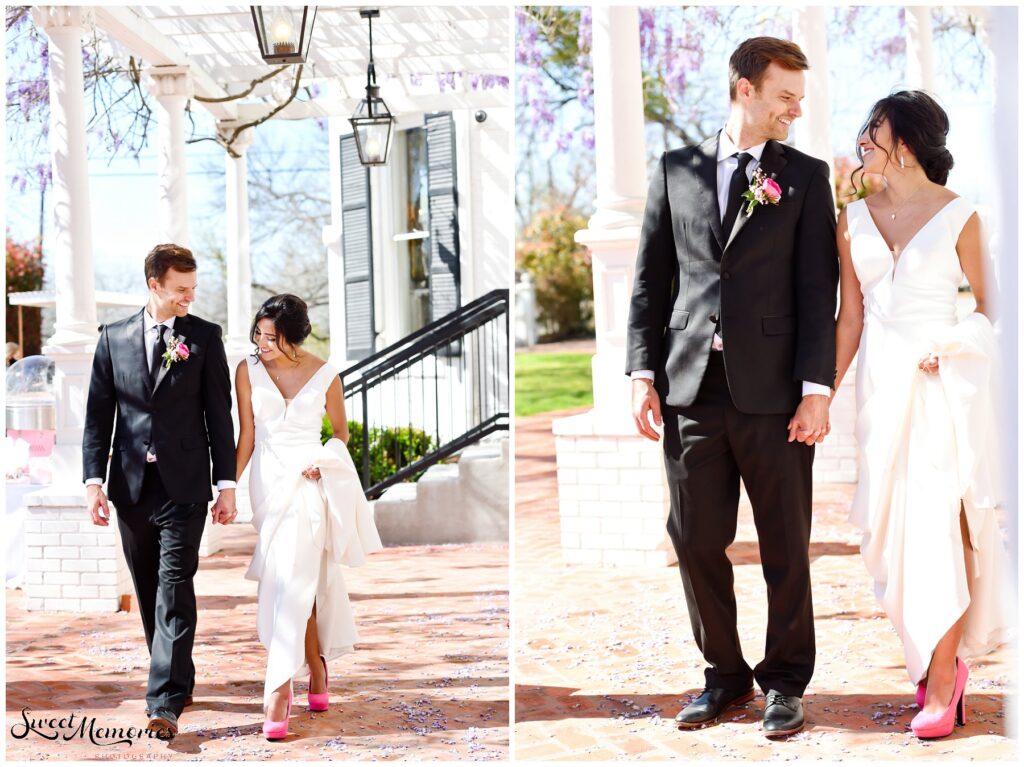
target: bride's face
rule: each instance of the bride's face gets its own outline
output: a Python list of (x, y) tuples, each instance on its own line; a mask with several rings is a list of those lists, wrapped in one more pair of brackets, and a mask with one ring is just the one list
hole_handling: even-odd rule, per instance
[[(866, 127), (858, 139), (858, 145), (866, 174), (882, 174), (894, 164), (898, 164), (898, 151), (894, 153), (892, 133), (887, 119), (880, 118)], [(874, 139), (870, 134), (874, 128)]]
[(257, 323), (254, 338), (260, 358), (265, 362), (274, 361), (281, 357), (286, 356), (282, 350), (282, 345), (290, 351), (290, 347), (284, 339), (279, 337), (273, 321), (268, 318), (263, 318)]

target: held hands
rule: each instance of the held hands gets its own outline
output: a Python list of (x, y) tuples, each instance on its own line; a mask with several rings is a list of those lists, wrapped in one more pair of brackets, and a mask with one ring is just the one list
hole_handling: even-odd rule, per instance
[(928, 354), (919, 361), (918, 368), (927, 374), (934, 375), (938, 373), (939, 365), (939, 359), (933, 354)]
[(227, 488), (220, 491), (217, 499), (211, 511), (213, 523), (217, 523), (226, 525), (233, 522), (237, 514), (235, 492), (235, 488)]
[(793, 417), (788, 424), (788, 442), (799, 441), (808, 446), (822, 442), (831, 430), (829, 419), (829, 397), (817, 394), (808, 394), (803, 397)]
[(656, 442), (661, 438), (651, 425), (649, 416), (653, 416), (655, 426), (662, 426), (662, 418), (660, 400), (651, 380), (639, 378), (632, 381), (632, 411), (635, 425), (639, 435)]
[(101, 485), (92, 484), (87, 486), (87, 496), (88, 508), (93, 524), (99, 526), (109, 526), (110, 510), (107, 499)]
[(312, 464), (301, 472), (303, 477), (312, 480), (319, 480), (321, 476), (319, 468)]

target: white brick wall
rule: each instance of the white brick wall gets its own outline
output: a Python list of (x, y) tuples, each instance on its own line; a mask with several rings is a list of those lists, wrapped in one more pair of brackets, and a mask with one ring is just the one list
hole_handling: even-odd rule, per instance
[(219, 551), (223, 546), (223, 533), (225, 526), (213, 523), (212, 516), (208, 514), (199, 547), (199, 557), (209, 556)]
[(665, 566), (676, 561), (665, 527), (668, 511), (668, 497), (661, 446), (623, 430), (606, 429), (589, 413), (557, 421), (554, 426), (556, 450), (562, 552), (566, 563), (602, 566)]
[(84, 488), (78, 495), (67, 490), (58, 491), (47, 489), (25, 496), (26, 577), (23, 585), (29, 610), (85, 612), (116, 612), (119, 607), (121, 594), (132, 594), (131, 580), (121, 552), (116, 519), (106, 527), (97, 527), (91, 523), (85, 503)]
[[(662, 446), (632, 434), (630, 424), (603, 424), (592, 412), (557, 420), (554, 425), (562, 551), (566, 563), (607, 566), (664, 566), (677, 561), (665, 528), (669, 505)], [(825, 441), (816, 447), (813, 478), (816, 483), (855, 483), (858, 475), (855, 429), (856, 414), (855, 391), (856, 364), (855, 360), (830, 408), (832, 431)]]
[[(87, 612), (113, 612), (119, 609), (122, 595), (130, 595), (134, 601), (134, 587), (123, 556), (116, 518), (105, 528), (92, 525), (85, 503), (84, 489), (47, 489), (25, 496), (26, 575), (23, 582), (29, 610)], [(221, 550), (224, 528), (207, 520), (199, 550), (200, 556), (208, 556)]]
[(831, 434), (824, 441), (816, 446), (813, 470), (813, 478), (816, 483), (856, 483), (858, 478), (857, 453), (857, 445), (855, 436), (856, 408), (855, 392), (856, 360), (845, 376), (839, 390), (830, 407)]

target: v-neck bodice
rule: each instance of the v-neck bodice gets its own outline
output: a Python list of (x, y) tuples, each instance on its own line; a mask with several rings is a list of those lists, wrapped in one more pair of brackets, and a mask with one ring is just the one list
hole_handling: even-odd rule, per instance
[(315, 371), (292, 398), (285, 398), (259, 360), (250, 359), (249, 373), (257, 446), (280, 447), (319, 446), (322, 421), (325, 412), (326, 392), (337, 373), (327, 363)]
[(963, 274), (956, 248), (960, 233), (974, 209), (959, 196), (949, 202), (921, 227), (907, 243), (896, 260), (878, 228), (864, 200), (858, 200), (847, 206), (847, 225), (850, 237), (851, 257), (864, 299), (865, 321), (885, 321), (952, 324), (956, 322), (956, 301)]

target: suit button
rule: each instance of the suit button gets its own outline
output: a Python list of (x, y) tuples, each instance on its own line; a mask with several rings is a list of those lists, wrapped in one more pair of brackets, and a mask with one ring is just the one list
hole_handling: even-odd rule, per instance
[(717, 315), (713, 314), (709, 316), (709, 318), (710, 322), (715, 323), (717, 324), (718, 320), (718, 319)]
[(722, 279), (726, 280), (730, 279), (730, 273), (726, 271), (721, 274)]

